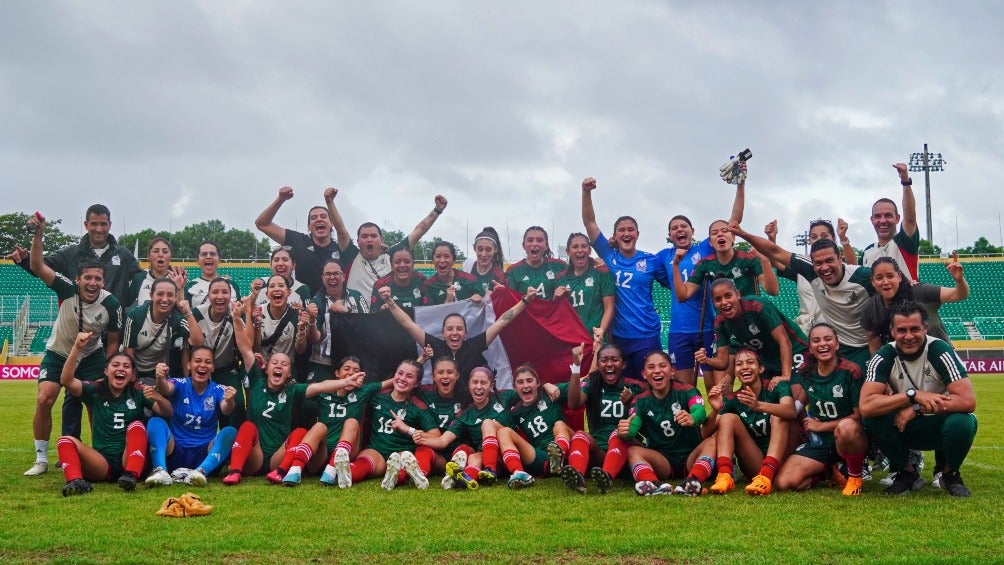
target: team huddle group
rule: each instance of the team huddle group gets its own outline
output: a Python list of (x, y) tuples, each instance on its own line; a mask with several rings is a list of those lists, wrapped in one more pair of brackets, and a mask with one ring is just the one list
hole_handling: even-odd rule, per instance
[[(949, 288), (918, 282), (918, 234), (914, 198), (905, 164), (895, 164), (902, 188), (903, 217), (891, 198), (874, 202), (871, 219), (878, 240), (857, 257), (843, 220), (810, 222), (808, 258), (774, 244), (776, 220), (759, 237), (741, 228), (748, 166), (740, 161), (726, 180), (736, 185), (731, 217), (710, 223), (708, 237), (697, 240), (691, 219), (677, 214), (667, 224), (670, 247), (655, 254), (637, 249), (638, 225), (629, 215), (616, 218), (609, 238), (599, 229), (593, 206), (594, 178), (582, 181), (581, 209), (584, 231), (567, 237), (567, 262), (552, 256), (548, 233), (537, 225), (526, 229), (522, 244), (526, 256), (505, 268), (499, 237), (491, 227), (476, 235), (473, 258), (458, 269), (455, 246), (437, 242), (428, 278), (414, 269), (413, 249), (448, 206), (443, 196), (403, 241), (388, 248), (378, 225), (364, 222), (352, 237), (335, 204), (337, 189), (324, 190), (325, 205), (308, 210), (308, 234), (282, 228), (273, 219), (294, 191), (285, 186), (255, 220), (256, 227), (279, 245), (271, 254), (272, 275), (253, 282), (247, 296), (217, 271), (223, 251), (210, 241), (199, 246), (197, 279), (172, 262), (171, 242), (158, 237), (148, 244), (148, 271), (110, 235), (111, 213), (103, 204), (88, 207), (82, 241), (44, 256), (45, 217), (31, 217), (32, 243), (7, 255), (55, 291), (61, 303), (41, 366), (33, 427), (36, 460), (25, 476), (47, 473), (52, 405), (64, 387), (62, 434), (55, 447), (66, 479), (63, 496), (89, 492), (93, 481), (113, 481), (130, 491), (145, 474), (146, 485), (204, 484), (228, 462), (221, 482), (233, 486), (250, 474), (293, 487), (310, 475), (342, 488), (375, 477), (386, 490), (409, 481), (424, 490), (432, 473), (442, 473), (442, 487), (477, 488), (506, 476), (510, 489), (531, 486), (538, 477), (558, 474), (570, 489), (585, 494), (589, 478), (603, 494), (629, 474), (639, 495), (728, 493), (741, 473), (751, 496), (834, 484), (846, 495), (859, 495), (874, 465), (887, 462), (886, 494), (905, 494), (922, 487), (923, 450), (934, 451), (934, 482), (953, 496), (970, 496), (959, 472), (977, 431), (974, 390), (936, 314), (940, 304), (966, 299), (969, 289), (957, 259), (946, 265), (957, 285)], [(555, 386), (527, 364), (512, 370), (512, 389), (499, 390), (484, 353), (501, 332), (535, 300), (569, 301), (592, 342), (571, 349), (572, 364)], [(415, 356), (400, 360), (393, 374), (366, 376), (357, 357), (331, 358), (336, 318), (385, 311), (416, 341)], [(484, 331), (472, 337), (462, 314), (447, 315), (437, 336), (415, 323), (409, 308), (467, 300), (479, 302), (500, 292), (521, 296)], [(800, 315), (792, 321), (760, 293), (778, 295), (778, 275), (796, 281)], [(667, 352), (661, 348), (661, 324), (651, 291), (656, 282), (673, 291)], [(83, 404), (91, 414), (92, 446), (79, 441)], [(735, 249), (735, 235), (751, 243), (753, 252)], [(431, 365), (431, 384), (421, 385), (426, 362)], [(695, 386), (701, 375), (706, 396)]]

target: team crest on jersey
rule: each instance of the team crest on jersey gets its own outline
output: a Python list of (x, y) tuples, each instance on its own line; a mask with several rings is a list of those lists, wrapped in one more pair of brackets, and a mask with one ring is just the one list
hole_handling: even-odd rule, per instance
[(135, 402), (132, 398), (128, 398), (126, 402), (126, 407), (131, 410), (136, 409), (137, 406)]
[(496, 402), (493, 406), (494, 411), (499, 413), (503, 412), (504, 409), (501, 403)]
[(459, 414), (461, 410), (461, 406), (460, 403), (455, 403), (454, 406), (454, 412), (455, 414)]
[(546, 410), (547, 406), (547, 402), (542, 399), (538, 401), (537, 406), (538, 410), (542, 411)]
[(188, 405), (190, 404), (189, 398), (184, 398), (183, 400), (183, 404)]
[(584, 280), (586, 288), (587, 287), (593, 287), (594, 285), (594, 281), (593, 277), (589, 277)]
[(856, 291), (851, 291), (849, 295), (848, 303), (854, 303), (856, 300)]
[(111, 260), (112, 265), (118, 266), (121, 265), (121, 258), (118, 256), (113, 256)]
[(701, 259), (701, 256), (699, 252), (695, 252), (692, 256), (690, 261), (694, 264), (698, 263)]
[(646, 259), (642, 259), (636, 262), (636, 270), (639, 271), (643, 272), (647, 271), (647, 261)]
[(748, 331), (753, 335), (758, 335), (760, 332), (759, 328), (754, 324), (750, 324), (748, 328)]
[(281, 404), (286, 402), (287, 396), (285, 392), (281, 392), (278, 397), (277, 402)]
[(349, 394), (347, 398), (348, 402), (352, 402), (353, 403), (357, 401), (357, 397), (355, 393), (353, 392)]
[(674, 402), (671, 407), (672, 412), (674, 415), (681, 411), (682, 411), (682, 407), (679, 402)]
[(331, 254), (331, 258), (336, 260), (340, 258), (340, 254), (339, 251), (333, 251)]
[(549, 270), (546, 273), (546, 275), (547, 279), (552, 280), (556, 279), (555, 278), (555, 274), (553, 271)]
[(733, 267), (732, 272), (732, 274), (733, 278), (737, 279), (741, 277), (742, 276), (742, 272), (740, 268), (738, 267)]
[(420, 298), (421, 294), (420, 290), (417, 288), (416, 287), (413, 291), (413, 297), (417, 299), (418, 298)]
[(203, 411), (213, 411), (215, 407), (214, 404), (214, 399), (211, 397), (206, 397), (203, 402)]
[(98, 312), (94, 318), (96, 323), (101, 323), (102, 321), (103, 316), (101, 312)]
[(844, 390), (842, 386), (838, 384), (833, 386), (832, 390), (832, 394), (834, 398), (844, 398)]

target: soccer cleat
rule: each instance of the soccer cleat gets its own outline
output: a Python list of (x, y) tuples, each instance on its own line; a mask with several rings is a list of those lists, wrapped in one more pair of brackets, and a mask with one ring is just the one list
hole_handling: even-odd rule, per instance
[(170, 486), (173, 482), (171, 475), (162, 467), (156, 467), (151, 473), (144, 482), (147, 487), (151, 488), (159, 486)]
[(701, 482), (692, 477), (688, 477), (680, 484), (673, 489), (673, 494), (689, 496), (693, 497), (696, 496), (700, 496), (703, 488)]
[(273, 484), (281, 484), (283, 481), (284, 474), (280, 473), (278, 468), (271, 471), (265, 475), (266, 480)]
[(282, 485), (288, 487), (296, 487), (301, 481), (302, 469), (298, 466), (293, 465), (290, 469), (284, 476), (282, 479)]
[(830, 474), (829, 481), (832, 487), (842, 489), (846, 485), (847, 477), (838, 465), (833, 464), (830, 469)]
[(497, 476), (496, 472), (492, 469), (488, 468), (484, 468), (479, 471), (478, 476), (478, 480), (479, 484), (494, 484), (497, 480)]
[(512, 473), (507, 484), (508, 488), (514, 490), (532, 486), (535, 482), (534, 477), (525, 471), (520, 470)]
[(335, 467), (331, 465), (327, 465), (324, 469), (319, 479), (322, 486), (334, 486), (337, 480)]
[(62, 493), (64, 497), (72, 495), (81, 494), (91, 492), (92, 488), (91, 484), (82, 478), (77, 478), (66, 483), (62, 489)]
[(931, 484), (935, 488), (941, 489), (941, 478), (943, 474), (940, 470), (934, 474), (933, 479)]
[(453, 454), (451, 461), (457, 464), (460, 469), (466, 468), (468, 459), (468, 456), (466, 452), (461, 450)]
[(170, 474), (173, 482), (181, 484), (191, 484), (190, 475), (193, 471), (192, 469), (184, 468), (176, 468)]
[(847, 496), (857, 496), (861, 494), (863, 485), (863, 478), (851, 476), (847, 478), (846, 483), (842, 491), (842, 495)]
[(772, 481), (764, 475), (758, 475), (754, 477), (751, 483), (745, 487), (745, 491), (748, 495), (755, 496), (764, 496), (769, 495), (772, 491)]
[[(477, 480), (469, 476), (458, 463), (454, 461), (446, 462), (445, 470), (446, 476), (451, 478), (451, 486), (463, 485), (469, 490), (477, 490), (479, 487)], [(445, 486), (445, 477), (444, 484)]]
[(335, 450), (334, 463), (335, 474), (339, 488), (350, 488), (352, 485), (352, 477), (350, 467), (350, 454), (345, 448), (339, 448)]
[(922, 451), (910, 450), (908, 454), (908, 463), (913, 465), (914, 468), (917, 472), (919, 474), (923, 472), (925, 466), (924, 455)]
[(23, 473), (24, 476), (38, 476), (47, 473), (48, 469), (48, 462), (42, 461), (36, 461), (28, 470)]
[(207, 484), (207, 479), (205, 475), (201, 469), (197, 468), (189, 473), (187, 483), (193, 486), (202, 487)]
[[(898, 472), (891, 472), (884, 478), (879, 481), (879, 484), (883, 486), (891, 486), (895, 482)], [(913, 485), (911, 485), (911, 490), (916, 491), (923, 487), (925, 483), (925, 479), (919, 476), (919, 472)]]
[(397, 484), (399, 472), (403, 466), (403, 462), (400, 453), (394, 452), (387, 458), (385, 475), (381, 482), (381, 487), (384, 489), (389, 491), (394, 489)]
[(734, 489), (735, 487), (735, 483), (731, 474), (723, 473), (718, 473), (718, 474), (713, 484), (709, 489), (712, 494), (724, 494)]
[(222, 480), (222, 484), (229, 486), (233, 486), (239, 484), (241, 480), (242, 476), (242, 472), (232, 468)]
[(657, 484), (651, 481), (638, 481), (635, 485), (635, 489), (636, 493), (642, 496), (650, 496), (669, 495), (673, 493), (673, 489), (672, 485), (665, 483)]
[(905, 495), (912, 491), (920, 478), (916, 471), (900, 471), (897, 472), (892, 484), (883, 491), (884, 494), (891, 495)]
[(565, 465), (560, 469), (561, 476), (564, 483), (568, 488), (580, 494), (585, 494), (587, 490), (585, 478), (580, 472), (570, 465)]
[(559, 445), (555, 442), (549, 442), (546, 448), (546, 451), (548, 455), (549, 465), (549, 471), (551, 475), (556, 475), (560, 474), (564, 455)]
[(118, 484), (121, 489), (125, 491), (134, 491), (137, 481), (136, 475), (129, 471), (125, 471), (118, 479)]
[(600, 467), (593, 467), (590, 471), (590, 479), (596, 484), (598, 489), (601, 494), (607, 494), (612, 488), (613, 484), (613, 480), (609, 473), (605, 471)]
[(413, 453), (409, 451), (401, 452), (401, 459), (406, 472), (418, 489), (423, 490), (428, 489), (429, 482), (426, 476), (419, 466), (418, 462)]
[(945, 472), (941, 474), (940, 481), (941, 488), (948, 492), (951, 496), (958, 497), (969, 497), (971, 494), (969, 490), (964, 484), (960, 474), (957, 470), (952, 472)]

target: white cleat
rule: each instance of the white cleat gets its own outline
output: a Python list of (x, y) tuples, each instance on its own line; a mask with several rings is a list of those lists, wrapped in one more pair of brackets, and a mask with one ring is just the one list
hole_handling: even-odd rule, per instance
[(334, 459), (335, 474), (339, 488), (350, 488), (353, 484), (349, 461), (350, 455), (346, 449), (342, 448), (338, 448), (335, 452)]
[(160, 486), (170, 486), (173, 482), (171, 475), (162, 467), (157, 467), (150, 474), (145, 481), (145, 485), (149, 488)]
[(28, 470), (23, 473), (24, 476), (38, 476), (47, 473), (48, 469), (48, 462), (35, 462)]
[(403, 466), (402, 458), (400, 453), (396, 452), (390, 455), (386, 462), (386, 470), (385, 475), (381, 483), (381, 487), (386, 490), (391, 491), (396, 487), (399, 473)]
[(421, 490), (427, 489), (429, 485), (429, 481), (419, 466), (418, 462), (413, 453), (406, 451), (401, 453), (401, 458), (403, 462), (405, 470), (417, 488)]

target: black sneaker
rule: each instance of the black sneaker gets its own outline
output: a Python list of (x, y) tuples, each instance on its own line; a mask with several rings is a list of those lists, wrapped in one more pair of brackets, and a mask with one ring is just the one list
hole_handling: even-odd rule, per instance
[(585, 479), (583, 475), (580, 472), (570, 465), (566, 465), (562, 467), (560, 472), (565, 485), (572, 490), (580, 494), (585, 494), (587, 490)]
[(590, 472), (590, 478), (597, 486), (601, 494), (606, 494), (611, 490), (613, 483), (612, 477), (600, 467), (593, 467)]
[(81, 494), (91, 492), (92, 488), (91, 484), (82, 478), (77, 478), (66, 483), (62, 489), (62, 493), (64, 497), (72, 495)]
[(118, 484), (121, 489), (125, 491), (132, 491), (136, 488), (137, 478), (132, 472), (126, 471), (120, 476), (118, 480)]
[(897, 472), (892, 484), (882, 492), (889, 495), (905, 495), (912, 491), (915, 484), (919, 480), (919, 475), (915, 470), (905, 471), (902, 470)]
[(969, 497), (971, 493), (967, 487), (964, 484), (960, 474), (957, 470), (950, 472), (943, 472), (940, 478), (941, 487), (951, 495), (957, 497)]

